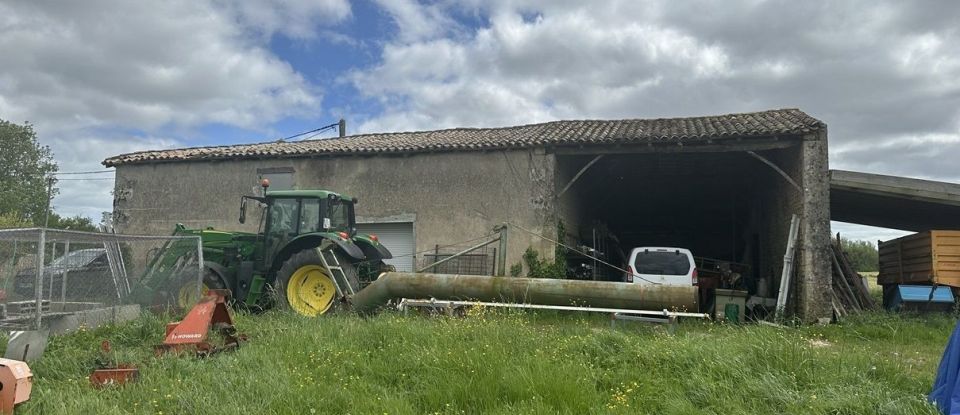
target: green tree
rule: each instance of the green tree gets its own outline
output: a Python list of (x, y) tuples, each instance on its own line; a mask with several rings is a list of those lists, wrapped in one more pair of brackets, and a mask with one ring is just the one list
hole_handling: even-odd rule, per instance
[(38, 225), (42, 225), (48, 201), (48, 186), (52, 186), (56, 180), (53, 175), (58, 169), (49, 147), (40, 145), (32, 125), (28, 123), (22, 125), (0, 120), (0, 166), (4, 166), (0, 171), (0, 215), (16, 215), (20, 221), (24, 221)]
[(18, 213), (14, 212), (7, 213), (0, 213), (0, 229), (15, 228), (26, 227), (30, 224), (24, 220)]
[(876, 245), (868, 241), (860, 240), (853, 240), (845, 238), (841, 238), (841, 247), (845, 252), (855, 270), (859, 272), (873, 272), (878, 271), (878, 253)]
[(79, 231), (94, 232), (98, 231), (96, 224), (94, 224), (91, 218), (79, 215), (72, 217), (63, 217), (56, 213), (51, 212), (48, 223), (48, 227), (54, 229), (61, 229)]

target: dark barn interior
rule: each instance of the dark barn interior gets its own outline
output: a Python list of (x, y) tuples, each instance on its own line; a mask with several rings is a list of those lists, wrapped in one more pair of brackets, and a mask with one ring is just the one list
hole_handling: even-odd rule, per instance
[[(766, 278), (767, 292), (761, 294), (768, 295), (779, 277), (791, 215), (800, 211), (801, 193), (776, 170), (748, 152), (743, 150), (714, 152), (683, 151), (606, 154), (592, 164), (560, 197), (562, 215), (568, 238), (574, 239), (582, 246), (593, 248), (621, 268), (633, 247), (651, 246), (688, 248), (697, 257), (744, 265), (747, 269), (735, 286), (756, 293), (758, 278)], [(798, 178), (801, 164), (799, 146), (754, 152), (778, 167), (787, 175)], [(589, 163), (596, 158), (596, 154), (558, 156), (559, 192)], [(622, 280), (623, 272), (599, 264), (591, 277), (603, 280)]]

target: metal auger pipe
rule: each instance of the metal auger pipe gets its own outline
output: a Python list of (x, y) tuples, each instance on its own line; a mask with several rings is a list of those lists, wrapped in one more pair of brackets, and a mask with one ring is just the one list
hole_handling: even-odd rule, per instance
[(642, 310), (662, 310), (697, 311), (697, 288), (692, 286), (645, 285), (630, 283), (550, 279), (520, 278), (399, 272), (386, 272), (375, 281), (352, 297), (353, 310), (362, 314), (375, 312), (390, 301), (402, 298), (452, 300), (496, 301), (565, 306), (571, 305)]

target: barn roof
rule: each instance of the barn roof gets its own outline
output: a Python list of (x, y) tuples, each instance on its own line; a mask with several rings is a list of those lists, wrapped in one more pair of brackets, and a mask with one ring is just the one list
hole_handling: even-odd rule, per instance
[(567, 120), (500, 128), (458, 128), (430, 131), (362, 134), (343, 137), (300, 141), (277, 141), (251, 144), (144, 151), (119, 155), (105, 159), (102, 164), (109, 167), (127, 164), (205, 160), (299, 157), (308, 157), (320, 155), (470, 151), (555, 146), (580, 146), (614, 144), (632, 144), (674, 141), (694, 141), (721, 140), (727, 138), (753, 138), (804, 134), (821, 129), (825, 124), (797, 109), (781, 109), (758, 112), (681, 118), (604, 120)]

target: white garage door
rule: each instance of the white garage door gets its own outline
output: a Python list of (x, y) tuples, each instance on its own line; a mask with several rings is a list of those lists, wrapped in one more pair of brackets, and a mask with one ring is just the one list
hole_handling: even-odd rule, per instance
[(377, 236), (379, 240), (392, 254), (395, 259), (385, 260), (386, 263), (394, 266), (399, 271), (412, 272), (415, 259), (413, 254), (415, 249), (415, 245), (413, 231), (413, 224), (409, 222), (404, 223), (365, 223), (357, 224), (358, 233), (373, 234)]

